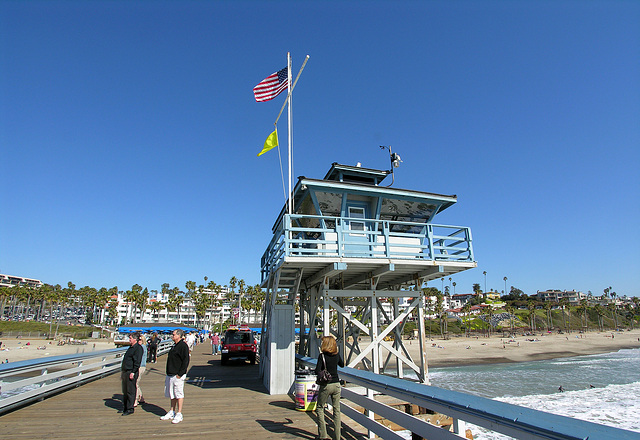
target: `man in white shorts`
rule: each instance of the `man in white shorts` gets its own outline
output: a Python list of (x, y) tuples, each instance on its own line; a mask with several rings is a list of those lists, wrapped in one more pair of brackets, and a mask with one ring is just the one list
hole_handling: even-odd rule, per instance
[(185, 333), (180, 329), (175, 329), (172, 334), (172, 339), (175, 343), (168, 354), (166, 366), (165, 391), (165, 397), (169, 398), (171, 402), (171, 408), (167, 414), (161, 417), (161, 420), (171, 420), (174, 424), (179, 423), (183, 420), (182, 409), (184, 397), (184, 386), (189, 360), (189, 348), (183, 338)]

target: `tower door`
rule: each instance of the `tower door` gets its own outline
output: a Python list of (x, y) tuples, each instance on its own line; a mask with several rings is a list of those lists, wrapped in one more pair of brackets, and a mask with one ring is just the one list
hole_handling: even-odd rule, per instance
[(346, 256), (370, 256), (371, 251), (369, 230), (371, 222), (366, 221), (369, 217), (369, 212), (368, 205), (363, 202), (347, 202), (347, 219), (345, 223), (344, 240), (344, 248)]

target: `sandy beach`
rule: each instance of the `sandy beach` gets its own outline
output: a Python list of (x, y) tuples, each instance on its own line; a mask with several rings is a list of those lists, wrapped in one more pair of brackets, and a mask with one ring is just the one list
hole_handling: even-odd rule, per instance
[[(613, 352), (623, 349), (640, 348), (640, 328), (631, 331), (615, 332), (590, 332), (583, 334), (574, 332), (570, 334), (545, 333), (528, 336), (519, 335), (513, 338), (503, 338), (499, 336), (485, 337), (469, 337), (461, 336), (446, 340), (435, 338), (428, 340), (427, 349), (428, 367), (467, 365), (510, 362), (519, 362)], [(414, 339), (409, 347), (412, 356), (418, 354), (418, 344)]]
[[(514, 338), (503, 338), (495, 335), (490, 338), (480, 336), (476, 337), (455, 336), (448, 340), (434, 337), (427, 340), (427, 355), (429, 367), (465, 365), (511, 362), (518, 362), (612, 352), (627, 348), (640, 348), (640, 328), (632, 331), (614, 332), (591, 332), (584, 334), (575, 333), (567, 334), (546, 333), (529, 336), (518, 335)], [(111, 349), (116, 347), (112, 342), (104, 339), (88, 340), (86, 345), (57, 345), (41, 339), (11, 339), (1, 339), (3, 344), (0, 353), (0, 360), (12, 362), (46, 357)], [(412, 356), (417, 359), (419, 347), (417, 340), (406, 340), (405, 343)]]
[(0, 352), (0, 361), (4, 362), (8, 361), (13, 362), (47, 357), (106, 350), (116, 348), (115, 344), (111, 341), (104, 339), (86, 339), (86, 345), (71, 345), (67, 344), (59, 346), (56, 342), (33, 338), (23, 338), (17, 339), (13, 337), (11, 338), (0, 338), (2, 345)]

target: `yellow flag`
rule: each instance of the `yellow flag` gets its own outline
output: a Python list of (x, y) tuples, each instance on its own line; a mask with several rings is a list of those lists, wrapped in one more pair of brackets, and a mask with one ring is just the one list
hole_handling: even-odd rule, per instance
[(262, 150), (257, 156), (261, 156), (261, 155), (278, 146), (278, 142), (277, 129), (269, 135), (264, 144), (264, 148)]

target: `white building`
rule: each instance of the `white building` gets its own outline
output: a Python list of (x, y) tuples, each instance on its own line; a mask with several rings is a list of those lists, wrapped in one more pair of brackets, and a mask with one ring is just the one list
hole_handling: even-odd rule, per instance
[(452, 309), (459, 308), (463, 307), (466, 303), (476, 296), (477, 295), (473, 293), (469, 293), (467, 294), (456, 294), (451, 296), (450, 307), (448, 307)]
[[(216, 298), (217, 305), (206, 310), (205, 315), (197, 320), (195, 304), (192, 300), (185, 298), (176, 310), (167, 311), (166, 306), (170, 295), (153, 291), (149, 297), (149, 303), (160, 302), (163, 306), (160, 311), (154, 312), (149, 308), (143, 311), (139, 310), (134, 311), (134, 304), (127, 301), (124, 296), (124, 292), (120, 291), (117, 296), (118, 304), (118, 323), (128, 323), (133, 320), (137, 323), (156, 323), (179, 322), (185, 325), (213, 330), (215, 326), (231, 318), (233, 312), (237, 315), (237, 302), (227, 299), (228, 289), (223, 288)], [(244, 323), (249, 322), (250, 317), (255, 317), (255, 310), (243, 310), (240, 322)], [(216, 293), (206, 288), (203, 292), (213, 296)]]
[(0, 274), (0, 287), (11, 287), (15, 286), (32, 287), (40, 287), (44, 285), (40, 280), (23, 277), (8, 275), (4, 274)]
[(555, 290), (548, 290), (546, 291), (537, 291), (536, 297), (537, 295), (538, 300), (545, 301), (551, 301), (556, 303), (565, 298), (567, 299), (571, 305), (578, 305), (580, 301), (587, 298), (587, 295), (581, 292), (572, 290), (571, 291), (563, 290), (565, 291)]

